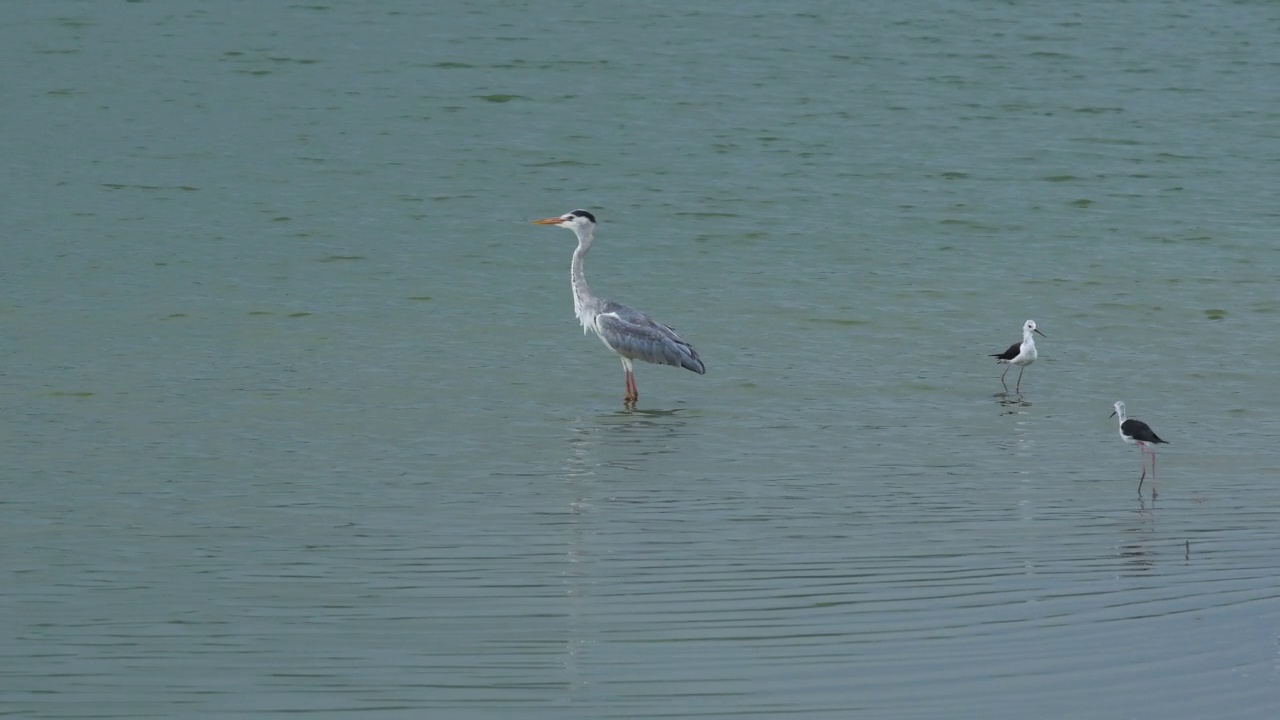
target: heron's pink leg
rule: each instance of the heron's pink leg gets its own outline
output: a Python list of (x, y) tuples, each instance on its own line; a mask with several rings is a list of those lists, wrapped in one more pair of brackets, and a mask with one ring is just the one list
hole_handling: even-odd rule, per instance
[(638, 398), (638, 390), (635, 381), (633, 372), (630, 370), (625, 371), (626, 385), (626, 394), (624, 398), (624, 402), (629, 403), (634, 403)]

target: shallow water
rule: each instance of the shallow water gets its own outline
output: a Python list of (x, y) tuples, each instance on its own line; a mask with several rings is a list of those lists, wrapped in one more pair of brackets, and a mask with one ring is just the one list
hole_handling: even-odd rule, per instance
[[(3, 24), (6, 233), (3, 455), (0, 707), (11, 717), (203, 717), (284, 713), (331, 717), (1017, 716), (1272, 718), (1276, 707), (1280, 474), (1275, 219), (1280, 11), (1270, 3), (970, 4), (817, 3), (802, 10), (768, 3), (444, 7), (392, 2), (301, 6), (46, 3), (14, 6)], [(587, 206), (602, 223), (586, 269), (596, 291), (675, 325), (707, 361), (708, 375), (639, 366), (640, 408), (624, 412), (622, 368), (574, 319), (567, 281), (572, 235), (528, 220)], [(1159, 448), (1159, 499), (1136, 495), (1140, 460), (1107, 416), (1118, 398), (1171, 444)], [(991, 354), (1014, 342), (1028, 317), (1046, 334), (1016, 396), (1003, 395)]]

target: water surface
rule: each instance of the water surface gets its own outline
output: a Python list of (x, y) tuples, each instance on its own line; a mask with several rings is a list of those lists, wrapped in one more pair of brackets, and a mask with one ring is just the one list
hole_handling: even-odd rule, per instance
[[(1280, 466), (1274, 179), (1280, 143), (1280, 11), (1270, 3), (1137, 2), (1122, 4), (683, 3), (444, 6), (391, 1), (342, 5), (28, 3), (7, 8), (2, 33), (5, 177), (4, 378), (0, 708), (22, 718), (349, 717), (902, 717), (1011, 716), (1272, 718), (1280, 704), (1277, 663)], [(638, 411), (623, 411), (621, 366), (575, 323), (567, 284), (572, 235), (528, 220), (587, 207), (602, 221), (586, 270), (596, 291), (675, 325), (707, 361), (707, 376), (643, 365)], [(1140, 460), (1107, 416), (1118, 398), (1161, 435), (1158, 500), (1136, 495)], [(1046, 335), (1017, 396), (1002, 395), (993, 359), (1032, 317)]]

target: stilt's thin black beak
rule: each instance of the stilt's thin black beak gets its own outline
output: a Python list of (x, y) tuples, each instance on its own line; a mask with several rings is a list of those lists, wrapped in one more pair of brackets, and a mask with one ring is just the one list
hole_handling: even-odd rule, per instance
[(1117, 413), (1115, 412), (1117, 411), (1113, 411), (1109, 417), (1115, 417)]

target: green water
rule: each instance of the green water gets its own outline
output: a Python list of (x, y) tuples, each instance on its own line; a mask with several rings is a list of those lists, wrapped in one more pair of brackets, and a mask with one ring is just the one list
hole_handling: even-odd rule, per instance
[[(1280, 10), (1268, 3), (839, 3), (449, 4), (388, 1), (331, 5), (15, 3), (3, 12), (5, 202), (0, 517), (0, 708), (11, 717), (743, 717), (1272, 717), (1280, 697), (1276, 667), (1280, 407), (1274, 187), (1280, 122)], [(602, 222), (586, 269), (595, 291), (675, 325), (706, 361), (707, 375), (638, 365), (639, 409), (624, 412), (622, 367), (574, 318), (567, 276), (573, 236), (527, 222), (583, 206)], [(1158, 501), (1136, 495), (1140, 459), (1107, 417), (1116, 399), (1160, 433)], [(1031, 317), (1046, 335), (1016, 397), (1002, 395), (994, 361)]]

